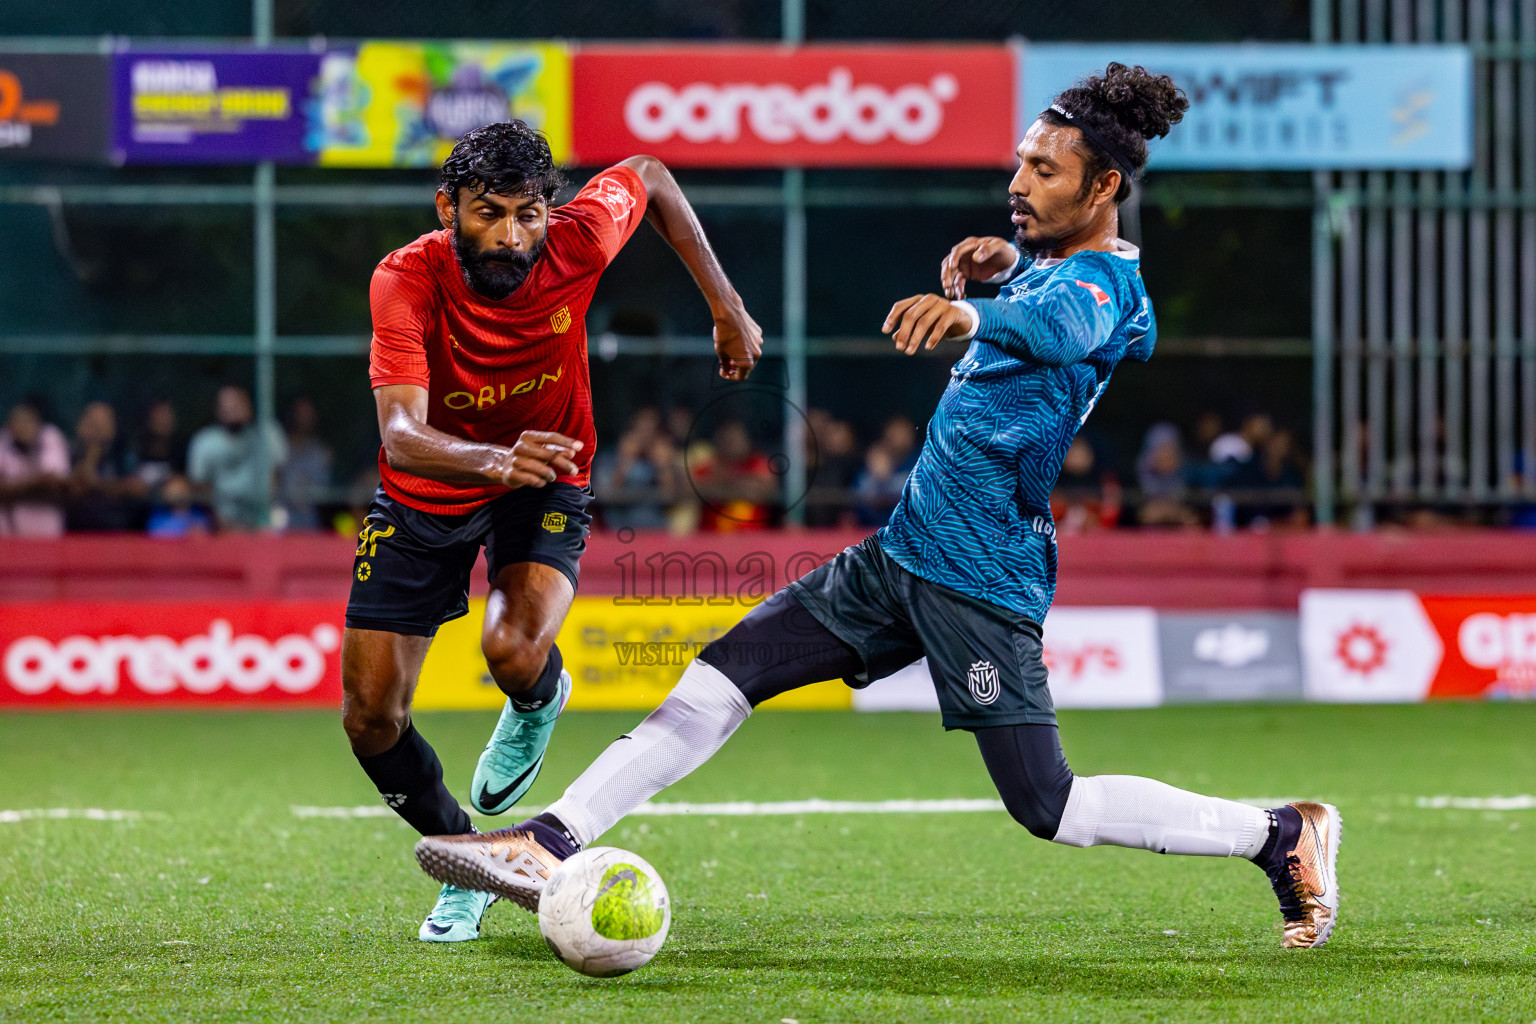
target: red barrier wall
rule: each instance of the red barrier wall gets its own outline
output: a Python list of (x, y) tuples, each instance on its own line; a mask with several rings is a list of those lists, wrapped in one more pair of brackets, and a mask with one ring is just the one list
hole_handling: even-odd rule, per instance
[[(1061, 538), (1059, 605), (1147, 605), (1168, 609), (1229, 608), (1295, 610), (1300, 591), (1308, 586), (1402, 588), (1441, 594), (1536, 594), (1536, 533), (1508, 532), (1381, 533), (1365, 535), (1330, 532), (1228, 536), (1130, 531)], [(132, 536), (77, 535), (61, 541), (0, 541), (0, 602), (253, 599), (344, 599), (348, 590), (355, 541), (339, 537), (234, 535), (167, 542)], [(686, 596), (684, 575), (693, 574), (700, 594), (770, 591), (862, 536), (850, 531), (788, 531), (686, 537), (641, 533), (624, 542), (613, 532), (593, 535), (583, 566), (582, 593), (590, 595)], [(476, 573), (475, 589), (484, 590), (483, 570)]]

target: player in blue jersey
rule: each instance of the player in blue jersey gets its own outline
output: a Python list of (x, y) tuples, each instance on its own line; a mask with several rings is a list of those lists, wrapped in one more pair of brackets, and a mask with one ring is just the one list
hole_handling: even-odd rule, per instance
[[(888, 526), (771, 597), (700, 654), (659, 709), (607, 749), (545, 813), (506, 830), (482, 835), (429, 837), (416, 846), (422, 867), (442, 881), (501, 894), (531, 909), (556, 862), (595, 840), (629, 811), (705, 762), (762, 701), (800, 686), (837, 677), (862, 688), (926, 656), (947, 727), (970, 730), (1008, 811), (1037, 837), (1073, 846), (1114, 845), (1181, 854), (1248, 858), (1264, 868), (1280, 901), (1285, 947), (1321, 946), (1337, 921), (1339, 817), (1332, 805), (1300, 802), (1268, 810), (1180, 790), (1144, 777), (1074, 775), (1063, 756), (1042, 658), (1042, 628), (1055, 588), (1056, 545), (1048, 499), (1068, 447), (1122, 359), (1149, 359), (1157, 330), (1141, 277), (1139, 250), (1119, 238), (1118, 210), (1147, 159), (1147, 139), (1164, 136), (1189, 105), (1169, 78), (1111, 63), (1104, 73), (1063, 92), (1029, 129), (1018, 149), (1020, 165), (1008, 189), (1016, 239), (970, 238), (955, 246), (940, 268), (945, 295), (918, 295), (895, 303), (883, 327), (903, 352), (968, 341), (929, 425), (927, 440)], [(964, 300), (967, 279), (1004, 283), (996, 300)], [(785, 660), (761, 664), (764, 649), (785, 651)]]

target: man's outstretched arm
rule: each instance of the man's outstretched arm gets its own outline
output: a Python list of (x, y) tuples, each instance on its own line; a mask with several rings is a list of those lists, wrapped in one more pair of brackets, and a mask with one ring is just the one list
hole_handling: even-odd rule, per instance
[(560, 475), (572, 475), (578, 471), (572, 459), (583, 443), (553, 432), (524, 431), (512, 447), (470, 441), (440, 431), (427, 424), (428, 390), (417, 385), (395, 384), (374, 388), (376, 406), (386, 459), (391, 468), (436, 481), (457, 484), (543, 487)]
[(1022, 301), (978, 300), (956, 303), (936, 295), (913, 296), (894, 304), (881, 330), (893, 336), (897, 349), (907, 354), (934, 347), (941, 340), (977, 337), (993, 343), (1012, 355), (1047, 365), (1066, 366), (1085, 358), (1109, 337), (1115, 323), (1115, 307), (1096, 299), (1104, 291), (1090, 292), (1082, 281), (1054, 283)]
[(731, 380), (744, 380), (761, 357), (762, 330), (746, 311), (742, 301), (721, 267), (691, 206), (670, 172), (659, 159), (641, 154), (620, 162), (639, 176), (647, 191), (646, 218), (684, 262), (709, 305), (714, 322), (714, 338), (722, 377)]

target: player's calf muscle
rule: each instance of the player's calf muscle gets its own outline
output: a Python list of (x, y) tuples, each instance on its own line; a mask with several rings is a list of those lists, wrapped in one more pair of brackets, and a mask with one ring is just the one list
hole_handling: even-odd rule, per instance
[(393, 747), (409, 724), (410, 700), (430, 639), (369, 630), (347, 629), (344, 634), (342, 658), (344, 696), (342, 710), (343, 726), (355, 753), (364, 756), (380, 753)]

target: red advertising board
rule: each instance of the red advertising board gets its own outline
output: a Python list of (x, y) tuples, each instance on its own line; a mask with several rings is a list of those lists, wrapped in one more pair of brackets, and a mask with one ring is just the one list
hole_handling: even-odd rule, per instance
[(0, 706), (207, 705), (338, 704), (341, 696), (340, 665), (342, 603), (273, 601), (218, 603), (46, 603), (7, 605), (0, 612)]
[(766, 45), (629, 46), (583, 47), (574, 55), (574, 155), (579, 164), (602, 165), (642, 152), (682, 167), (826, 166), (1001, 167), (1014, 161), (1014, 54), (1006, 46), (813, 46), (794, 48)]
[(1339, 701), (1410, 701), (1451, 698), (1536, 699), (1536, 596), (1451, 596), (1421, 595), (1402, 590), (1309, 590), (1301, 601), (1301, 631), (1308, 697)]
[(1536, 597), (1481, 598), (1426, 596), (1421, 598), (1430, 621), (1441, 637), (1445, 653), (1429, 692), (1432, 698), (1490, 697), (1536, 699)]

